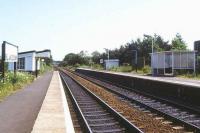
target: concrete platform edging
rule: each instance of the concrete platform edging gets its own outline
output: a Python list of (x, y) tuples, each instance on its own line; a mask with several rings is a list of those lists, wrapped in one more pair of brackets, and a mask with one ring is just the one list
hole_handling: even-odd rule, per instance
[(71, 116), (69, 111), (68, 104), (66, 99), (64, 90), (58, 71), (54, 71), (51, 81), (41, 108), (38, 115), (34, 125), (33, 128), (32, 133), (74, 133), (74, 128), (72, 123)]
[(65, 117), (65, 125), (67, 128), (66, 129), (66, 133), (75, 133), (72, 120), (71, 117), (70, 112), (68, 107), (69, 107), (67, 102), (65, 93), (64, 88), (61, 81), (60, 74), (58, 78), (59, 78), (60, 87), (62, 96), (62, 98), (64, 111)]

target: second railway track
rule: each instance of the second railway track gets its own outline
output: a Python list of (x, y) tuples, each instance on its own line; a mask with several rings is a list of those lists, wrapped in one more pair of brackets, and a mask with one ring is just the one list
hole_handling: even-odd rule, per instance
[(99, 80), (93, 77), (91, 77), (78, 73), (74, 73), (102, 87), (107, 89), (107, 90), (112, 92), (119, 96), (121, 99), (129, 102), (133, 102), (135, 104), (131, 104), (134, 106), (142, 110), (144, 110), (148, 109), (151, 111), (155, 112), (176, 123), (179, 123), (180, 125), (184, 125), (184, 127), (188, 128), (188, 129), (198, 133), (199, 131), (200, 133), (200, 118), (199, 114), (195, 109), (194, 112), (191, 108), (180, 105), (167, 101), (162, 100), (157, 98), (152, 98), (154, 97), (144, 95), (125, 89), (124, 89), (121, 87), (116, 86), (111, 83)]
[(128, 132), (143, 132), (135, 126), (122, 116), (94, 94), (88, 90), (74, 79), (68, 75), (62, 72), (60, 72), (60, 74), (64, 84), (66, 85), (67, 92), (69, 93), (73, 106), (74, 107), (78, 117), (81, 128), (83, 132), (94, 132), (99, 133)]

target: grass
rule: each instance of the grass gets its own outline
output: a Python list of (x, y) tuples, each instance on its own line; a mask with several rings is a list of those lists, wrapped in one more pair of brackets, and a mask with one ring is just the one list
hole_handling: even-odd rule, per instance
[(110, 69), (110, 71), (121, 72), (131, 72), (132, 71), (132, 67), (130, 66), (121, 66), (119, 67), (114, 67)]
[(24, 72), (17, 72), (17, 75), (15, 79), (14, 74), (13, 72), (8, 72), (7, 74), (6, 72), (4, 84), (2, 79), (1, 78), (0, 85), (0, 101), (1, 101), (6, 97), (13, 93), (17, 90), (21, 88), (27, 84), (31, 83), (34, 79), (34, 76)]
[[(110, 69), (109, 70), (109, 71), (120, 72), (129, 72), (138, 74), (148, 74), (152, 71), (151, 70), (150, 66), (146, 66), (137, 70), (137, 73), (134, 71), (136, 70), (131, 68), (133, 67), (129, 65), (125, 66), (114, 67)], [(69, 65), (65, 67), (67, 68), (74, 71), (75, 69), (80, 67), (82, 68), (86, 68), (98, 70), (104, 70), (103, 66), (99, 64), (92, 64), (91, 66), (85, 65), (76, 64), (73, 66), (69, 66)]]
[(52, 71), (53, 69), (53, 67), (45, 64), (45, 63), (42, 64), (41, 62), (40, 70), (39, 74), (41, 75), (49, 71)]
[(191, 74), (187, 73), (188, 74), (181, 74), (176, 76), (178, 77), (190, 79), (200, 80), (200, 75)]
[(139, 74), (149, 74), (151, 72), (151, 68), (148, 66), (146, 66), (137, 70), (137, 72), (135, 72), (135, 68), (133, 69), (132, 70), (132, 66), (121, 66), (119, 67), (115, 67), (110, 69), (110, 71), (121, 72), (129, 72)]

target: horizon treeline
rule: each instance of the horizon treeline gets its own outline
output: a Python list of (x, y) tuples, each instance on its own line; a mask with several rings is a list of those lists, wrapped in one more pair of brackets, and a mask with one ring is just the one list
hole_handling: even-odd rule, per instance
[[(138, 65), (139, 67), (143, 67), (146, 65), (150, 65), (150, 54), (152, 51), (152, 41), (153, 43), (153, 51), (156, 52), (162, 51), (179, 50), (187, 50), (187, 45), (180, 34), (178, 32), (174, 38), (173, 38), (171, 42), (167, 41), (164, 40), (160, 35), (154, 34), (154, 36), (148, 35), (143, 34), (143, 38), (139, 38), (126, 43), (127, 44), (122, 45), (118, 48), (113, 49), (109, 49), (109, 53), (110, 59), (119, 59), (120, 63), (120, 65), (129, 65), (133, 63), (135, 57), (134, 56), (134, 52), (137, 51), (138, 59)], [(60, 64), (61, 66), (72, 65), (83, 65), (100, 64), (100, 59), (107, 59), (107, 53), (106, 51), (102, 53), (101, 53), (96, 50), (97, 51), (92, 52), (90, 56), (87, 52), (88, 51), (82, 51), (79, 53), (70, 53), (66, 55), (65, 56), (62, 63)]]

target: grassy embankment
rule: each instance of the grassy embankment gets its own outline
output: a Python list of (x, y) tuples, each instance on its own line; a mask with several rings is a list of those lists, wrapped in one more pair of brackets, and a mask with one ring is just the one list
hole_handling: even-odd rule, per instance
[[(98, 64), (94, 64), (90, 66), (85, 65), (81, 65), (67, 66), (68, 69), (75, 70), (75, 69), (80, 67), (82, 68), (86, 68), (98, 70), (104, 70), (103, 66)], [(120, 72), (127, 72), (136, 73), (134, 68), (132, 71), (132, 66), (120, 66), (118, 67), (114, 67), (110, 69), (109, 70), (109, 71)], [(148, 66), (144, 66), (146, 67), (140, 68), (137, 70), (137, 74), (147, 74), (151, 73), (151, 68)]]
[(53, 69), (53, 67), (45, 64), (45, 63), (41, 65), (39, 74), (41, 75), (49, 71), (52, 71)]
[(190, 74), (189, 73), (185, 74), (178, 75), (176, 76), (182, 78), (191, 79), (200, 80), (200, 74), (196, 75), (194, 74)]
[[(18, 90), (22, 88), (26, 85), (31, 83), (34, 80), (35, 76), (31, 74), (24, 72), (17, 72), (17, 75), (15, 79), (14, 74), (13, 72), (7, 72), (5, 76), (5, 79), (4, 84), (2, 78), (0, 81), (0, 102), (6, 97), (12, 94)], [(52, 70), (52, 66), (44, 65), (41, 68), (40, 72), (39, 74), (41, 75), (47, 72)]]
[(1, 101), (6, 97), (18, 90), (24, 86), (30, 83), (34, 80), (34, 76), (30, 74), (23, 72), (17, 72), (17, 75), (15, 79), (14, 74), (13, 72), (7, 72), (5, 75), (5, 79), (4, 84), (2, 79), (1, 78), (0, 85), (0, 101)]

